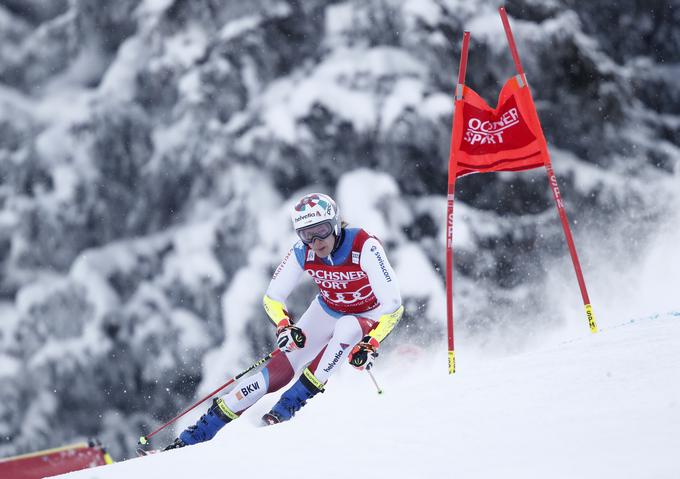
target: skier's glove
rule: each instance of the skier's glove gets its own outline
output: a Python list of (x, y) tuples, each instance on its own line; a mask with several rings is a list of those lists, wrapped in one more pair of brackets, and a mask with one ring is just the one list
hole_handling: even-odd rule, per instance
[(372, 368), (374, 361), (378, 356), (377, 350), (379, 346), (379, 342), (374, 338), (367, 335), (353, 348), (348, 357), (350, 364), (358, 370), (363, 371), (364, 369), (369, 370)]
[(300, 328), (292, 324), (288, 318), (287, 318), (280, 321), (277, 326), (277, 344), (279, 349), (284, 352), (290, 352), (305, 347), (306, 337)]

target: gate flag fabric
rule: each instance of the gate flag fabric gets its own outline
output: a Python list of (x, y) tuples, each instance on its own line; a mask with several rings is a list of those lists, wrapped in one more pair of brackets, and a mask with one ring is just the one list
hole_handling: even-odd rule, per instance
[(523, 75), (516, 75), (506, 82), (499, 95), (498, 105), (495, 109), (491, 107), (475, 92), (464, 84), (462, 97), (456, 100), (456, 117), (461, 119), (454, 126), (452, 155), (457, 157), (456, 177), (474, 173), (505, 171), (520, 171), (544, 166), (549, 160), (546, 144), (534, 105)]

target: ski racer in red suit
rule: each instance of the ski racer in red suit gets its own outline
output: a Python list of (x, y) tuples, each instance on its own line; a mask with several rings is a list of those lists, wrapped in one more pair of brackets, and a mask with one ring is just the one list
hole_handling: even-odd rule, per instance
[[(265, 368), (256, 374), (241, 380), (231, 391), (216, 399), (206, 413), (193, 425), (184, 430), (166, 450), (209, 440), (225, 425), (233, 420), (266, 394), (281, 389), (302, 371), (297, 380), (262, 419), (266, 425), (288, 420), (310, 399), (324, 390), (327, 381), (345, 360), (359, 370), (370, 369), (380, 344), (401, 318), (404, 311), (395, 273), (379, 240), (360, 228), (349, 228), (341, 222), (337, 204), (327, 195), (317, 193), (304, 196), (296, 205), (292, 214), (293, 225), (300, 239), (289, 251), (274, 273), (264, 298), (264, 308), (276, 327), (278, 350)], [(319, 293), (299, 320), (294, 322), (284, 302), (305, 274), (310, 276), (319, 288)]]

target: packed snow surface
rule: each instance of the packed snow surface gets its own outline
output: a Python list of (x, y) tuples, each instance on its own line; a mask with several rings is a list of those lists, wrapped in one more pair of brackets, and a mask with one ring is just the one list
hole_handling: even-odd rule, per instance
[(628, 318), (590, 335), (583, 317), (583, 333), (552, 334), (548, 340), (516, 355), (482, 355), (461, 345), (457, 350), (457, 374), (447, 375), (445, 347), (428, 351), (404, 348), (375, 366), (375, 376), (385, 394), (378, 395), (368, 375), (346, 366), (330, 382), (326, 393), (312, 399), (291, 422), (267, 428), (256, 427), (260, 416), (268, 410), (279, 394), (270, 394), (208, 443), (65, 475), (60, 477), (98, 479), (131, 477), (190, 478), (261, 477), (294, 478), (311, 477), (344, 478), (359, 474), (363, 477), (418, 478), (617, 478), (680, 478), (680, 433), (680, 311), (639, 318)]

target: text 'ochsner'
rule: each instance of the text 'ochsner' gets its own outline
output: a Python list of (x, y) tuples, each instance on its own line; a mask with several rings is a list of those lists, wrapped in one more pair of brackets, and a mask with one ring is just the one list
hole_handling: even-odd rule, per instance
[(468, 122), (468, 127), (465, 133), (464, 140), (472, 145), (477, 144), (490, 144), (503, 143), (503, 134), (504, 130), (519, 123), (519, 117), (517, 108), (511, 108), (500, 117), (498, 121), (483, 121), (477, 118), (471, 118)]

